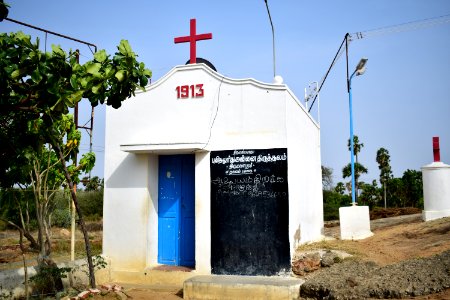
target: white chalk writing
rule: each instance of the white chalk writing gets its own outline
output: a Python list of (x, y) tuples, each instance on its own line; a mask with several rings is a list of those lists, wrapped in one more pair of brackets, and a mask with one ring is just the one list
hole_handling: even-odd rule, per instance
[(219, 194), (228, 194), (236, 196), (241, 195), (252, 197), (275, 198), (284, 193), (271, 191), (272, 184), (284, 183), (285, 179), (281, 177), (273, 175), (269, 176), (269, 175), (264, 176), (259, 174), (241, 177), (222, 177), (224, 178), (218, 177), (212, 180), (212, 184), (217, 186)]

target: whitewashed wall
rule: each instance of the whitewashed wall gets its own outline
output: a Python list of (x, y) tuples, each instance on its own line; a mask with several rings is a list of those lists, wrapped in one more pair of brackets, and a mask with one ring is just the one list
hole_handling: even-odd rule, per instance
[[(106, 116), (105, 159), (104, 229), (104, 254), (111, 258), (113, 270), (140, 270), (157, 262), (157, 238), (158, 154), (179, 154), (196, 152), (196, 178), (195, 195), (196, 231), (196, 270), (200, 273), (210, 273), (210, 151), (214, 150), (288, 148), (288, 173), (290, 202), (289, 213), (290, 223), (289, 234), (292, 252), (297, 243), (319, 239), (323, 226), (323, 222), (319, 128), (302, 107), (285, 85), (264, 84), (251, 79), (237, 80), (226, 78), (202, 65), (178, 66), (148, 88), (146, 93), (137, 93), (135, 98), (126, 100), (120, 109), (107, 108)], [(201, 98), (177, 99), (176, 86), (203, 84), (205, 96)]]
[(289, 212), (290, 224), (289, 233), (291, 244), (291, 252), (300, 244), (318, 240), (322, 238), (323, 230), (323, 206), (322, 183), (320, 148), (320, 130), (318, 126), (291, 92), (286, 93), (286, 113), (288, 156), (289, 200)]

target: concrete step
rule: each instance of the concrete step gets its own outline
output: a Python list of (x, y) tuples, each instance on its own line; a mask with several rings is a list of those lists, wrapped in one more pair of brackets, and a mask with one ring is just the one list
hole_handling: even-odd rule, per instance
[(213, 299), (234, 300), (243, 299), (247, 300), (260, 299), (270, 300), (275, 299), (300, 299), (300, 287), (304, 280), (290, 277), (278, 277), (248, 276), (224, 275), (198, 275), (184, 281), (183, 291), (184, 299), (194, 300), (207, 299)]
[(132, 284), (155, 286), (178, 286), (181, 290), (184, 281), (196, 275), (194, 271), (180, 267), (158, 266), (160, 267), (148, 268), (141, 271), (115, 270), (110, 270), (107, 278), (105, 275), (100, 282), (116, 282)]

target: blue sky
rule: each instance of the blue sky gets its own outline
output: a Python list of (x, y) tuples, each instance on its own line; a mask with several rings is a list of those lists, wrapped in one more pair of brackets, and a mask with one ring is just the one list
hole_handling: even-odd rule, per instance
[[(272, 54), (272, 36), (264, 0), (231, 1), (155, 1), (151, 0), (121, 1), (70, 1), (52, 0), (44, 1), (6, 0), (11, 5), (9, 17), (27, 23), (92, 43), (112, 54), (121, 39), (127, 39), (139, 57), (153, 72), (153, 82), (175, 66), (183, 64), (189, 59), (189, 44), (173, 44), (173, 37), (189, 35), (189, 19), (197, 18), (197, 33), (213, 32), (213, 40), (198, 42), (197, 55), (212, 62), (220, 73), (233, 78), (253, 78), (265, 82), (272, 82), (273, 73)], [(378, 178), (379, 172), (375, 159), (377, 149), (384, 146), (390, 153), (394, 175), (400, 178), (406, 169), (418, 169), (432, 161), (432, 136), (439, 136), (441, 141), (441, 160), (450, 164), (450, 21), (439, 25), (394, 33), (388, 33), (351, 42), (349, 48), (349, 67), (352, 71), (362, 56), (369, 59), (366, 73), (352, 81), (353, 92), (354, 130), (364, 144), (358, 160), (369, 169), (369, 174), (361, 178), (366, 182)], [(303, 99), (304, 89), (310, 82), (319, 81), (325, 74), (345, 34), (370, 30), (450, 14), (450, 0), (370, 0), (366, 1), (348, 0), (295, 1), (291, 0), (280, 1), (268, 0), (275, 29), (277, 72), (299, 99)], [(322, 164), (334, 169), (334, 183), (341, 181), (342, 167), (349, 162), (350, 156), (346, 145), (349, 134), (348, 96), (346, 86), (345, 58), (343, 55), (331, 72), (320, 94)], [(97, 164), (92, 174), (103, 177), (104, 157), (104, 108), (98, 108), (95, 113), (94, 136), (94, 149), (97, 155)], [(87, 46), (48, 35), (46, 48), (51, 50), (51, 44), (59, 44), (65, 49), (80, 49), (82, 62), (93, 57)], [(0, 25), (0, 32), (23, 31), (41, 39), (41, 45), (45, 46), (45, 34), (4, 20)], [(79, 123), (87, 121), (89, 112), (83, 104)], [(88, 136), (82, 142), (82, 149), (88, 149)], [(317, 104), (311, 113), (317, 120)]]

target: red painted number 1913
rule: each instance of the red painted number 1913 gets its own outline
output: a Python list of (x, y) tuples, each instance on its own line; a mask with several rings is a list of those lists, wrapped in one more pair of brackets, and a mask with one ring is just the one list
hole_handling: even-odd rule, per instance
[(189, 85), (177, 86), (176, 88), (177, 94), (177, 98), (187, 98), (191, 97), (192, 98), (203, 97), (204, 93), (203, 84), (197, 84), (193, 85)]

